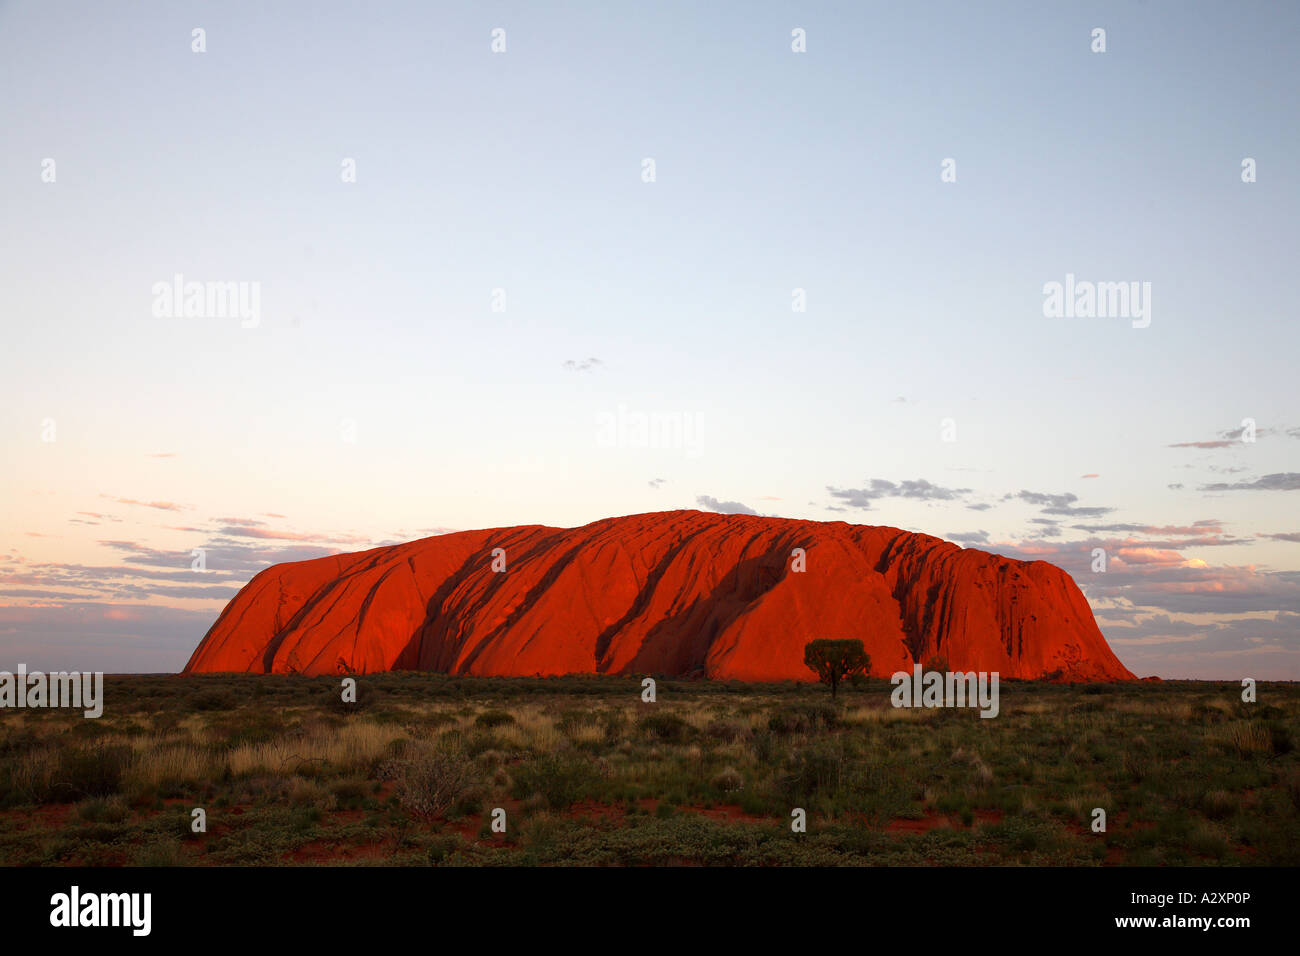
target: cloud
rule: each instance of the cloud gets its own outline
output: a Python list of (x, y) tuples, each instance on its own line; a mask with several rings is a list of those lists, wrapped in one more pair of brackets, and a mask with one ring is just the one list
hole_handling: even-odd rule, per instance
[(234, 517), (214, 518), (217, 527), (213, 533), (232, 538), (240, 538), (310, 542), (317, 542), (325, 544), (353, 545), (368, 544), (373, 540), (365, 536), (329, 534), (314, 532), (299, 532), (269, 528), (261, 520)]
[(1115, 510), (1109, 507), (1075, 507), (1074, 502), (1079, 501), (1078, 496), (1072, 493), (1052, 494), (1021, 490), (1016, 496), (1010, 496), (1041, 507), (1041, 513), (1046, 514), (1077, 517), (1099, 517)]
[(1098, 473), (1089, 473), (1081, 476), (1082, 479), (1089, 479), (1096, 478), (1100, 477)]
[(1300, 473), (1287, 472), (1270, 474), (1251, 482), (1217, 483), (1202, 485), (1200, 490), (1209, 491), (1255, 490), (1266, 491), (1283, 491), (1300, 490)]
[(987, 503), (979, 503), (977, 504), (970, 504), (965, 506), (968, 510), (977, 511), (984, 511), (989, 510), (994, 506)]
[(563, 364), (564, 368), (571, 371), (585, 372), (604, 364), (600, 359), (594, 357), (590, 357), (582, 360), (566, 360)]
[(1300, 615), (1280, 611), (1267, 616), (1201, 616), (1190, 620), (1169, 615), (1120, 610), (1097, 615), (1109, 641), (1129, 667), (1140, 675), (1156, 673), (1171, 679), (1236, 679), (1245, 676), (1292, 680), (1300, 678), (1300, 647), (1293, 638), (1300, 629)]
[(664, 484), (666, 480), (661, 478), (655, 478), (648, 482), (649, 487), (657, 490), (659, 488)]
[(117, 497), (105, 494), (99, 496), (125, 505), (145, 507), (162, 510), (173, 511), (185, 510), (184, 506), (172, 502), (164, 501), (156, 501), (148, 502), (127, 498)]
[(726, 514), (739, 514), (756, 515), (759, 513), (740, 502), (730, 501), (721, 501), (708, 495), (701, 495), (696, 498), (697, 504), (704, 509)]
[(884, 498), (901, 498), (917, 500), (953, 500), (971, 492), (969, 488), (947, 488), (933, 484), (926, 479), (907, 480), (897, 483), (881, 479), (869, 479), (868, 487), (857, 489), (840, 489), (827, 485), (827, 490), (833, 498), (839, 499), (851, 507), (863, 509), (870, 509), (872, 501)]
[[(1216, 439), (1173, 443), (1166, 446), (1176, 448), (1218, 449), (1246, 443), (1241, 440), (1246, 431), (1243, 425), (1218, 432)], [(1270, 427), (1255, 429), (1254, 436), (1258, 438), (1276, 434), (1278, 430)]]
[[(259, 527), (254, 519), (224, 518), (214, 529), (188, 528), (196, 537), (192, 546), (177, 550), (161, 549), (127, 539), (107, 539), (96, 542), (119, 556), (117, 563), (83, 564), (52, 562), (35, 563), (6, 557), (0, 565), (0, 597), (35, 599), (46, 593), (72, 594), (84, 601), (130, 602), (135, 601), (202, 600), (225, 603), (258, 572), (274, 564), (312, 559), (340, 552), (339, 543), (371, 545), (370, 539), (275, 531)], [(194, 549), (203, 549), (206, 571), (193, 570)]]
[(250, 527), (235, 525), (229, 525), (218, 529), (220, 533), (230, 537), (234, 537), (269, 540), (309, 541), (332, 540), (342, 543), (354, 543), (370, 540), (365, 538), (351, 536), (334, 539), (323, 539), (314, 533), (294, 532), (264, 528)]
[(226, 602), (253, 575), (226, 568), (211, 567), (205, 573), (191, 568), (193, 557), (187, 552), (168, 555), (166, 564), (160, 567), (130, 565), (89, 565), (49, 562), (23, 563), (17, 568), (0, 569), (0, 598), (38, 598), (56, 595), (71, 596), (79, 600), (142, 601), (161, 599), (198, 599)]
[(1218, 519), (1204, 519), (1188, 525), (1151, 525), (1136, 523), (1086, 524), (1071, 525), (1071, 529), (1092, 532), (1138, 534), (1164, 536), (1169, 540), (1159, 543), (1163, 547), (1178, 548), (1235, 545), (1247, 545), (1253, 543), (1252, 539), (1229, 536)]
[(213, 612), (184, 610), (166, 607), (83, 601), (42, 606), (0, 606), (0, 657), (12, 663), (25, 662), (31, 670), (75, 670), (114, 673), (173, 673), (180, 670), (212, 623)]
[[(1230, 565), (1211, 566), (1204, 561), (1185, 557), (1177, 548), (1190, 546), (1186, 540), (1169, 542), (1127, 538), (1094, 538), (1064, 542), (1050, 542), (1039, 538), (1018, 542), (996, 542), (989, 550), (1019, 560), (1045, 560), (1068, 571), (1094, 605), (1115, 604), (1181, 614), (1271, 612), (1300, 613), (1300, 572), (1269, 572), (1252, 566)], [(1093, 572), (1093, 549), (1104, 549), (1108, 560), (1105, 572)]]
[(987, 544), (989, 541), (989, 533), (983, 530), (966, 533), (950, 533), (945, 537), (949, 540), (969, 547), (978, 544)]
[(1259, 534), (1260, 537), (1276, 540), (1296, 543), (1300, 543), (1300, 532), (1286, 532), (1280, 533)]
[[(294, 544), (290, 545), (252, 544), (230, 538), (216, 537), (196, 543), (194, 547), (205, 550), (206, 572), (185, 572), (198, 575), (221, 572), (250, 578), (259, 571), (272, 564), (304, 560), (339, 553), (339, 549), (320, 545)], [(134, 566), (168, 569), (189, 568), (193, 560), (192, 550), (170, 551), (156, 549), (130, 541), (102, 541), (98, 543), (125, 553), (124, 563)]]

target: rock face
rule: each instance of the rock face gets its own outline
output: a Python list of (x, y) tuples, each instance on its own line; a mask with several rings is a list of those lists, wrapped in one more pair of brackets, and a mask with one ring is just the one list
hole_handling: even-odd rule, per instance
[[(859, 638), (872, 658), (872, 675), (885, 676), (941, 654), (953, 670), (997, 671), (1004, 677), (1077, 680), (1134, 680), (1108, 647), (1080, 590), (1063, 570), (1044, 562), (1021, 562), (893, 528), (684, 511), (614, 517), (574, 529), (528, 526), (451, 533), (388, 547), (274, 566), (261, 572), (234, 597), (191, 657), (185, 672), (332, 673), (423, 670), (476, 675), (656, 674), (746, 680), (816, 679), (803, 663), (803, 645), (816, 638)], [(792, 551), (803, 548), (802, 572)]]

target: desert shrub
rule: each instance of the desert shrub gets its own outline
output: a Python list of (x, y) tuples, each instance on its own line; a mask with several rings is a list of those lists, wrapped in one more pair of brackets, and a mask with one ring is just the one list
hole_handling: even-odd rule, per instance
[(780, 751), (780, 743), (776, 736), (771, 731), (764, 731), (753, 734), (749, 742), (749, 746), (755, 757), (756, 762), (763, 766), (770, 763), (775, 755)]
[(364, 683), (358, 681), (355, 701), (344, 701), (338, 685), (325, 689), (327, 711), (334, 716), (345, 718), (373, 710), (386, 696), (383, 690), (368, 681)]
[(1186, 849), (1197, 855), (1219, 859), (1226, 855), (1229, 848), (1226, 840), (1223, 834), (1209, 826), (1203, 824), (1197, 826), (1186, 839)]
[(91, 798), (79, 804), (76, 810), (78, 817), (88, 822), (117, 824), (125, 820), (129, 813), (128, 807), (125, 799), (119, 795), (108, 797), (99, 797)]
[(689, 738), (694, 729), (690, 724), (678, 715), (671, 713), (658, 713), (643, 718), (639, 723), (640, 729), (649, 736), (665, 742), (682, 742)]
[(610, 744), (617, 743), (622, 736), (627, 723), (626, 713), (620, 709), (609, 708), (601, 712), (599, 716), (600, 723), (603, 728), (606, 742)]
[(564, 809), (578, 800), (591, 795), (600, 780), (599, 771), (587, 758), (560, 753), (539, 757), (512, 769), (513, 794), (518, 799), (539, 796), (544, 805), (555, 810)]
[(743, 789), (744, 781), (740, 773), (733, 768), (727, 767), (713, 777), (712, 785), (719, 790), (726, 793), (733, 793)]
[(229, 710), (237, 707), (237, 701), (231, 691), (212, 689), (199, 691), (190, 696), (189, 705), (193, 710), (202, 711)]
[(431, 864), (436, 864), (444, 862), (461, 847), (461, 837), (456, 834), (451, 834), (434, 837), (426, 845), (426, 859)]
[(298, 777), (294, 777), (290, 785), (286, 798), (288, 805), (292, 808), (296, 808), (308, 806), (329, 806), (331, 794), (316, 782)]
[(97, 744), (92, 746), (68, 748), (61, 752), (59, 765), (51, 781), (51, 798), (60, 802), (72, 802), (88, 797), (105, 797), (118, 793), (131, 755), (130, 747)]
[(840, 710), (833, 705), (822, 703), (804, 703), (783, 706), (769, 718), (768, 729), (777, 734), (805, 733), (818, 730), (835, 728), (840, 723)]
[(497, 737), (490, 732), (482, 731), (477, 731), (462, 738), (465, 755), (471, 758), (476, 758), (481, 754), (499, 749), (501, 744)]
[(1274, 738), (1268, 727), (1255, 722), (1245, 721), (1237, 721), (1216, 728), (1207, 736), (1223, 750), (1244, 758), (1273, 753)]
[(485, 711), (477, 716), (474, 722), (476, 726), (489, 729), (516, 723), (514, 716), (508, 712), (497, 709)]
[(462, 816), (476, 815), (482, 812), (486, 794), (485, 790), (479, 786), (473, 785), (464, 789), (453, 805), (453, 813)]
[(748, 736), (749, 729), (739, 723), (715, 720), (710, 722), (705, 728), (705, 734), (714, 739), (730, 743)]
[(260, 712), (254, 711), (242, 720), (231, 719), (209, 723), (206, 733), (208, 739), (219, 742), (228, 748), (249, 744), (265, 743), (282, 735), (285, 730), (282, 717), (272, 712)]
[(951, 759), (955, 764), (970, 767), (974, 780), (981, 784), (986, 785), (992, 782), (994, 774), (992, 770), (977, 751), (958, 747), (952, 754)]
[(50, 799), (51, 781), (58, 764), (57, 752), (34, 750), (0, 756), (0, 808), (32, 803), (41, 803)]
[(1198, 723), (1221, 723), (1228, 719), (1228, 715), (1219, 701), (1209, 702), (1203, 702), (1192, 705), (1191, 710), (1191, 718)]
[(1268, 727), (1271, 740), (1271, 747), (1273, 754), (1280, 756), (1290, 753), (1294, 748), (1294, 741), (1288, 728), (1278, 722), (1270, 721)]
[(393, 792), (401, 805), (410, 811), (422, 816), (440, 816), (446, 813), (474, 783), (474, 774), (471, 763), (459, 749), (427, 746), (416, 749), (407, 757), (385, 764), (381, 769), (381, 777), (397, 781)]
[(135, 866), (152, 867), (175, 867), (185, 865), (185, 857), (177, 840), (169, 838), (164, 838), (159, 840), (134, 848), (130, 856), (130, 864)]
[(335, 783), (330, 787), (330, 791), (340, 809), (360, 809), (363, 805), (368, 796), (368, 787), (364, 781), (353, 779), (345, 779)]
[(596, 722), (596, 718), (594, 714), (585, 711), (572, 709), (567, 709), (562, 711), (554, 721), (555, 728), (566, 735), (571, 735), (577, 731)]
[(797, 802), (817, 794), (832, 795), (841, 789), (845, 781), (845, 756), (842, 746), (824, 744), (808, 747), (787, 758), (785, 765), (774, 781), (777, 792), (785, 802)]
[(413, 745), (413, 741), (408, 737), (399, 737), (391, 740), (385, 745), (378, 767), (388, 760), (402, 757), (410, 751)]
[(1201, 810), (1209, 818), (1215, 820), (1222, 820), (1232, 815), (1238, 807), (1238, 801), (1233, 795), (1223, 790), (1216, 790), (1205, 793), (1201, 800)]

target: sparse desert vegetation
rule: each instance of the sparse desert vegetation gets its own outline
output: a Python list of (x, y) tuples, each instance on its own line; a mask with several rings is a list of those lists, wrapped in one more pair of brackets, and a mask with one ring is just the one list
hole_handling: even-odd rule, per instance
[[(1300, 862), (1300, 687), (1260, 684), (1258, 703), (1245, 704), (1236, 684), (1160, 683), (1065, 685), (1003, 681), (1000, 716), (985, 720), (969, 709), (894, 709), (884, 680), (842, 689), (836, 701), (819, 685), (659, 681), (657, 703), (642, 703), (640, 681), (616, 678), (526, 679), (398, 673), (360, 677), (358, 704), (341, 703), (338, 679), (273, 676), (108, 677), (104, 717), (90, 721), (71, 711), (6, 711), (0, 714), (0, 864), (13, 865), (446, 864), (450, 865), (679, 864), (776, 865), (1295, 865)], [(791, 832), (791, 810), (807, 811), (807, 833)], [(192, 809), (206, 811), (207, 833), (191, 832)], [(1095, 807), (1107, 811), (1106, 833), (1089, 829)], [(493, 809), (505, 810), (506, 833), (491, 830)]]

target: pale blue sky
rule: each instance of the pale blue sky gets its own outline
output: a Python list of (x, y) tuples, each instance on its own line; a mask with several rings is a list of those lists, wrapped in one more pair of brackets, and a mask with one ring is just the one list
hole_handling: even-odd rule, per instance
[[(1017, 555), (1039, 553), (1077, 573), (1120, 657), (1142, 673), (1232, 677), (1258, 660), (1272, 676), (1300, 677), (1300, 542), (1259, 536), (1300, 532), (1295, 492), (1204, 488), (1297, 473), (1295, 254), (1300, 201), (1300, 8), (1290, 4), (658, 4), (0, 3), (0, 285), (5, 291), (0, 448), (3, 452), (0, 591), (0, 659), (66, 646), (44, 638), (39, 580), (58, 581), (64, 604), (170, 606), (193, 616), (188, 627), (126, 632), (107, 668), (166, 669), (182, 664), (240, 574), (280, 554), (235, 555), (231, 518), (263, 521), (257, 541), (284, 547), (352, 548), (438, 529), (529, 523), (574, 525), (610, 515), (696, 506), (703, 495), (772, 515), (898, 525)], [(1065, 278), (1152, 283), (1152, 321), (1044, 318), (1042, 285)], [(193, 280), (260, 282), (261, 320), (153, 317), (151, 287), (178, 272)], [(701, 422), (697, 448), (602, 448), (594, 421), (619, 406)], [(126, 553), (187, 574), (195, 546), (233, 576), (209, 597), (126, 589), (110, 572)], [(1017, 494), (1024, 490), (1114, 510), (1095, 523), (1166, 529), (1216, 521), (1216, 536), (1078, 529)], [(1071, 562), (1097, 542), (1134, 549), (1126, 580), (1103, 588)], [(948, 498), (883, 497), (856, 509), (827, 489), (867, 489), (872, 479), (969, 490)], [(1212, 439), (1249, 417), (1259, 423), (1260, 441), (1209, 450), (1168, 446)], [(1231, 618), (1187, 617), (1185, 593), (1222, 589)], [(1242, 157), (1258, 160), (1258, 183), (1240, 181)], [(1092, 28), (1107, 29), (1107, 53), (1090, 52)], [(807, 289), (808, 312), (791, 312), (793, 288)], [(489, 51), (494, 27), (506, 29), (507, 53)], [(956, 421), (957, 442), (940, 442), (940, 419)], [(357, 183), (340, 182), (343, 158), (356, 159)], [(206, 29), (207, 53), (191, 52), (192, 28)], [(794, 27), (807, 30), (807, 53), (790, 51)], [(944, 158), (956, 159), (957, 183), (939, 181)], [(492, 289), (506, 289), (507, 312), (491, 311)], [(57, 182), (41, 182), (43, 159), (56, 160)], [(656, 160), (657, 182), (641, 181), (644, 157)], [(343, 419), (355, 421), (356, 442), (341, 441)]]

